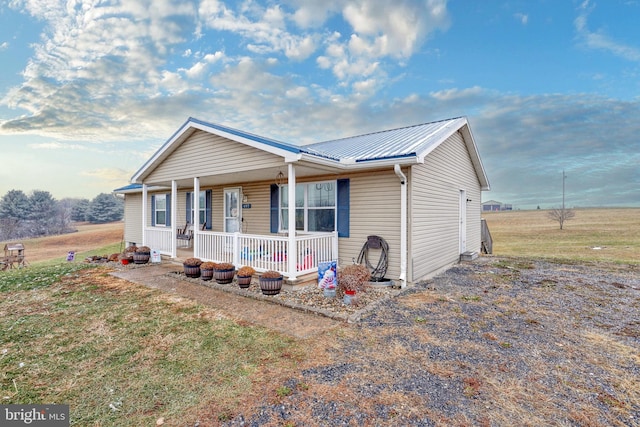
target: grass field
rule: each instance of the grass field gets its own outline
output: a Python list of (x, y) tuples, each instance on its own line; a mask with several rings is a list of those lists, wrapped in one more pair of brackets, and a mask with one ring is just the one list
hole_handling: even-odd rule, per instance
[[(77, 251), (79, 261), (85, 256), (119, 252), (122, 239), (122, 222), (98, 226), (80, 225), (78, 233), (24, 241), (29, 268), (0, 273), (0, 403), (65, 403), (72, 407), (72, 425), (115, 426), (155, 425), (158, 420), (165, 420), (167, 425), (193, 425), (198, 419), (214, 420), (200, 425), (215, 425), (239, 412), (249, 413), (264, 395), (273, 403), (283, 400), (292, 392), (285, 381), (296, 376), (301, 367), (322, 363), (323, 349), (338, 345), (331, 335), (313, 341), (288, 338), (264, 328), (237, 323), (223, 313), (174, 296), (123, 281), (107, 274), (104, 268), (78, 262), (64, 262), (68, 250)], [(484, 214), (494, 239), (494, 254), (507, 256), (557, 258), (579, 262), (601, 261), (640, 264), (640, 209), (590, 209), (576, 211), (576, 217), (559, 230), (558, 224), (548, 219), (545, 211), (523, 211)]]
[(558, 222), (549, 219), (545, 210), (492, 212), (483, 213), (494, 242), (493, 249), (494, 255), (542, 258), (549, 258), (578, 261), (599, 261), (640, 264), (640, 209), (634, 208), (606, 209), (577, 209), (575, 217), (564, 224), (564, 229), (560, 231)]

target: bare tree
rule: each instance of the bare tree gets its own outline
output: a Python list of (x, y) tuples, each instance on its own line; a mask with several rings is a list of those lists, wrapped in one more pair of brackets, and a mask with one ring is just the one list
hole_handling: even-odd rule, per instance
[(559, 222), (560, 228), (562, 230), (565, 221), (569, 220), (575, 217), (575, 213), (573, 210), (562, 207), (563, 208), (554, 208), (548, 212), (548, 217), (552, 220)]

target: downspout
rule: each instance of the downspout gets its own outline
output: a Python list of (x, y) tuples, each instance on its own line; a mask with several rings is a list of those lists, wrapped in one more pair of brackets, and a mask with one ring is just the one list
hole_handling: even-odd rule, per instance
[(399, 280), (402, 288), (406, 287), (407, 254), (407, 178), (403, 173), (399, 164), (394, 164), (394, 171), (400, 180), (401, 188), (401, 219), (400, 242), (401, 261), (400, 262), (400, 273)]

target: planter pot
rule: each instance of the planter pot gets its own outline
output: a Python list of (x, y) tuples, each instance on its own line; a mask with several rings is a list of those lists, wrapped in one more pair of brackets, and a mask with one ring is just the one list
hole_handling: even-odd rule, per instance
[(336, 295), (336, 288), (334, 287), (332, 288), (325, 288), (323, 289), (323, 293), (324, 297), (329, 298), (334, 298)]
[(278, 278), (266, 278), (260, 277), (259, 281), (261, 290), (264, 295), (276, 295), (280, 293), (282, 286), (283, 282), (283, 278), (282, 276)]
[(220, 284), (226, 284), (231, 283), (235, 274), (235, 269), (219, 270), (215, 270), (214, 268), (213, 273), (213, 277), (219, 285)]
[(356, 291), (354, 290), (346, 290), (344, 294), (343, 301), (344, 305), (350, 305), (354, 303), (355, 303), (356, 295)]
[(212, 269), (202, 269), (200, 270), (201, 274), (201, 279), (207, 281), (211, 280), (213, 278), (214, 270)]
[(150, 258), (150, 252), (137, 252), (133, 253), (133, 260), (135, 264), (144, 264), (148, 262)]
[(125, 258), (121, 259), (122, 266), (123, 265), (127, 265), (129, 264), (129, 260)]
[(249, 288), (252, 280), (252, 276), (237, 276), (237, 282), (239, 287), (244, 289)]
[(201, 271), (199, 266), (192, 266), (184, 265), (183, 263), (184, 272), (186, 276), (192, 278), (196, 278), (200, 277)]

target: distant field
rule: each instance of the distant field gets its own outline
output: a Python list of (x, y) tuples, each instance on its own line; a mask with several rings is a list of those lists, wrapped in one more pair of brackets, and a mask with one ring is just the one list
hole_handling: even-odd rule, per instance
[(601, 261), (640, 264), (640, 208), (603, 208), (601, 209), (575, 209), (576, 217), (564, 223), (564, 230), (559, 230), (559, 224), (548, 218), (546, 210), (492, 212), (482, 213), (489, 227), (493, 240), (493, 254), (501, 256), (536, 257), (577, 260), (582, 261)]
[[(102, 255), (120, 252), (120, 245), (123, 239), (124, 223), (119, 221), (103, 224), (78, 223), (73, 226), (79, 230), (74, 233), (30, 239), (19, 240), (24, 244), (26, 261), (30, 264), (52, 261), (61, 261), (65, 259), (69, 251), (77, 252), (77, 258), (92, 255)], [(6, 242), (2, 242), (2, 247)]]

